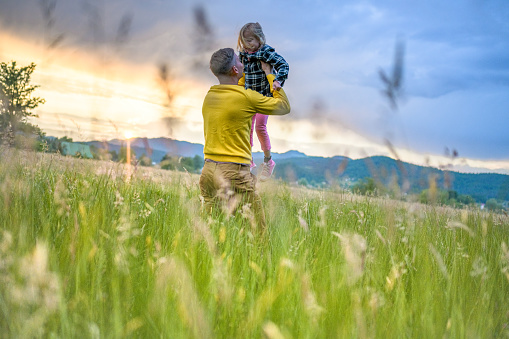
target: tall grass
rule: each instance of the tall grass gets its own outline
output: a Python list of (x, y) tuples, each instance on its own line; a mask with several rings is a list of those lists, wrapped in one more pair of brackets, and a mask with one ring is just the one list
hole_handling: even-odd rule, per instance
[(101, 338), (380, 338), (415, 337), (424, 338), (509, 337), (509, 220), (504, 216), (471, 210), (458, 210), (353, 195), (339, 191), (304, 191), (276, 182), (259, 184), (270, 231), (261, 239), (252, 229), (248, 211), (244, 209), (235, 214), (201, 215), (197, 177), (175, 172), (139, 168), (128, 181), (124, 167), (111, 163), (32, 153), (23, 153), (2, 149), (0, 155), (0, 337)]

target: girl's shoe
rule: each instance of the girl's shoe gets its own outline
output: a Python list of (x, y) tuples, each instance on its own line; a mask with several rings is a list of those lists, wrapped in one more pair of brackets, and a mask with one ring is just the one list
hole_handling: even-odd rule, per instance
[(276, 164), (271, 158), (267, 163), (262, 163), (262, 168), (260, 176), (260, 181), (267, 181), (271, 176), (273, 172), (273, 170)]

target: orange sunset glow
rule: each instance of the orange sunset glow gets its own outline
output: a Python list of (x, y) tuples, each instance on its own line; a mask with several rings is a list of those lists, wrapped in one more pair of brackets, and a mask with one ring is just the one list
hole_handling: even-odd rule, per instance
[[(172, 103), (172, 110), (168, 109), (165, 96), (157, 80), (157, 65), (136, 65), (117, 60), (111, 57), (105, 62), (99, 58), (78, 49), (66, 49), (55, 51), (45, 49), (38, 44), (3, 33), (0, 38), (9, 45), (9, 51), (1, 50), (3, 59), (14, 60), (19, 64), (27, 64), (33, 61), (37, 66), (34, 75), (34, 83), (40, 86), (36, 93), (47, 101), (35, 111), (40, 117), (34, 121), (47, 133), (56, 136), (67, 136), (84, 140), (118, 138), (123, 136), (124, 131), (129, 130), (133, 137), (145, 136), (154, 132), (160, 135), (168, 135), (170, 130), (178, 135), (179, 131), (173, 128), (168, 129), (161, 120), (170, 116), (184, 118), (190, 126), (201, 122), (201, 98), (208, 88), (198, 83), (193, 83), (188, 79), (181, 80), (173, 88), (178, 93)], [(201, 129), (194, 141), (200, 142)]]

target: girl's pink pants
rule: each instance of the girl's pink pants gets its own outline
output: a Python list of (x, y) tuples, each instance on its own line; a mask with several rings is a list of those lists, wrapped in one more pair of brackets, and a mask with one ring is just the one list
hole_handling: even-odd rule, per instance
[(251, 148), (253, 145), (253, 130), (256, 130), (259, 142), (263, 151), (267, 151), (271, 149), (270, 139), (268, 134), (266, 125), (268, 119), (268, 115), (260, 114), (258, 113), (253, 116), (251, 132), (250, 133), (250, 140)]

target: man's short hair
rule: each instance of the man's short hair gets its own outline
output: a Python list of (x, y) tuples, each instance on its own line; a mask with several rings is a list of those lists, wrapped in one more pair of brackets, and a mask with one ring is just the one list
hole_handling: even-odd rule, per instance
[(231, 68), (234, 64), (234, 57), (235, 53), (232, 48), (223, 48), (213, 53), (210, 60), (210, 68), (212, 72), (215, 76), (224, 75), (230, 75)]

